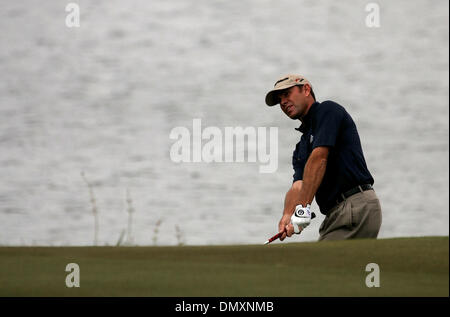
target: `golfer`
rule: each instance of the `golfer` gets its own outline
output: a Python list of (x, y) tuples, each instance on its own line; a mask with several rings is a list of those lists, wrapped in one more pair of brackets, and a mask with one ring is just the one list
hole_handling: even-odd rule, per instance
[(356, 126), (351, 117), (342, 106), (332, 101), (317, 102), (311, 84), (305, 77), (298, 75), (287, 75), (280, 78), (275, 84), (273, 89), (267, 93), (265, 101), (268, 106), (280, 105), (281, 110), (291, 119), (301, 121), (301, 126), (297, 130), (302, 133), (301, 137), (294, 150), (292, 161), (294, 170), (293, 183), (285, 198), (283, 215), (279, 223), (279, 232), (284, 232), (280, 238), (282, 242), (286, 237), (290, 237), (295, 233), (299, 233), (310, 224), (311, 218), (310, 205), (315, 197), (321, 213), (326, 216), (319, 230), (320, 240), (334, 240), (360, 238), (376, 238), (382, 222), (382, 215), (379, 201), (373, 188), (374, 180), (367, 167)]

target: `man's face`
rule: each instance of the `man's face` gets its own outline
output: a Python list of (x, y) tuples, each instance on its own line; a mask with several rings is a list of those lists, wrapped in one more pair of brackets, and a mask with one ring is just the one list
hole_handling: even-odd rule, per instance
[(299, 119), (305, 115), (307, 111), (308, 107), (306, 97), (309, 96), (309, 90), (306, 90), (310, 87), (304, 87), (295, 86), (290, 88), (280, 91), (279, 95), (280, 102), (280, 106), (282, 110), (286, 115), (292, 119)]

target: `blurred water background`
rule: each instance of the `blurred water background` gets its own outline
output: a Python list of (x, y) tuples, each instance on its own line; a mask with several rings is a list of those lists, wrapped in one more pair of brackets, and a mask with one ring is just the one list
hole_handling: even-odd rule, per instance
[[(81, 176), (83, 171), (95, 195), (99, 223), (98, 244), (115, 245), (128, 225), (127, 189), (134, 209), (131, 234), (124, 239), (136, 245), (166, 245), (245, 244), (262, 243), (277, 231), (285, 194), (292, 181), (291, 155), (300, 135), (295, 129), (300, 123), (289, 119), (277, 107), (269, 108), (264, 105), (264, 95), (278, 77), (286, 73), (301, 73), (311, 81), (319, 101), (330, 99), (344, 105), (357, 124), (368, 166), (373, 175), (384, 214), (379, 238), (449, 234), (449, 29), (448, 0), (376, 1), (380, 8), (380, 28), (370, 28), (365, 25), (367, 1), (259, 0), (230, 1), (218, 0), (129, 0), (73, 1), (80, 5), (80, 28), (69, 28), (65, 25), (67, 1), (0, 1), (0, 245), (92, 245), (94, 237), (94, 219), (88, 186)], [(193, 118), (201, 118), (203, 127), (278, 127), (278, 168), (275, 173), (261, 174), (258, 163), (173, 163), (169, 154), (172, 143), (169, 134), (174, 127), (183, 126), (191, 130)], [(306, 231), (289, 241), (315, 241), (324, 216), (320, 215)]]

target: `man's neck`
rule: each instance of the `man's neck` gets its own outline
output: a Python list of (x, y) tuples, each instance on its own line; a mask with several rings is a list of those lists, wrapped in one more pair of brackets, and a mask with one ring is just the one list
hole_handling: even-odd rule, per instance
[(308, 114), (311, 107), (315, 102), (314, 100), (313, 102), (312, 102), (308, 105), (306, 110), (303, 116), (302, 115), (299, 119), (303, 124), (304, 120), (304, 119), (307, 115)]

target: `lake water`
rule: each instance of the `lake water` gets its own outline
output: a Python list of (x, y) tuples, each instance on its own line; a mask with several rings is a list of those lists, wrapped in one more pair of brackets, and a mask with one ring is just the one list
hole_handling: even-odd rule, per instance
[[(134, 209), (131, 234), (123, 236), (124, 241), (139, 245), (168, 245), (245, 244), (262, 243), (277, 231), (285, 194), (292, 181), (291, 155), (300, 135), (295, 129), (300, 123), (289, 119), (277, 107), (269, 108), (264, 105), (265, 94), (280, 75), (299, 72), (311, 80), (318, 101), (330, 99), (342, 104), (352, 116), (357, 124), (368, 166), (375, 179), (375, 188), (382, 205), (384, 219), (379, 238), (449, 234), (449, 28), (448, 1), (379, 1), (380, 28), (366, 27), (367, 1), (220, 1), (216, 0), (138, 1), (76, 1), (80, 8), (80, 28), (66, 28), (66, 1), (2, 1), (0, 14), (0, 245), (91, 245), (94, 241), (94, 219), (89, 189), (81, 175), (83, 171), (92, 188), (99, 219), (98, 244), (115, 245), (128, 225), (127, 190)], [(278, 127), (278, 167), (275, 173), (259, 173), (259, 163), (176, 163), (171, 160), (170, 150), (175, 141), (168, 137), (174, 127), (185, 127), (192, 131), (193, 119), (201, 119), (202, 127), (216, 127), (222, 131), (227, 127)], [(314, 202), (313, 208), (318, 216), (307, 230), (289, 241), (315, 241), (322, 218)]]

